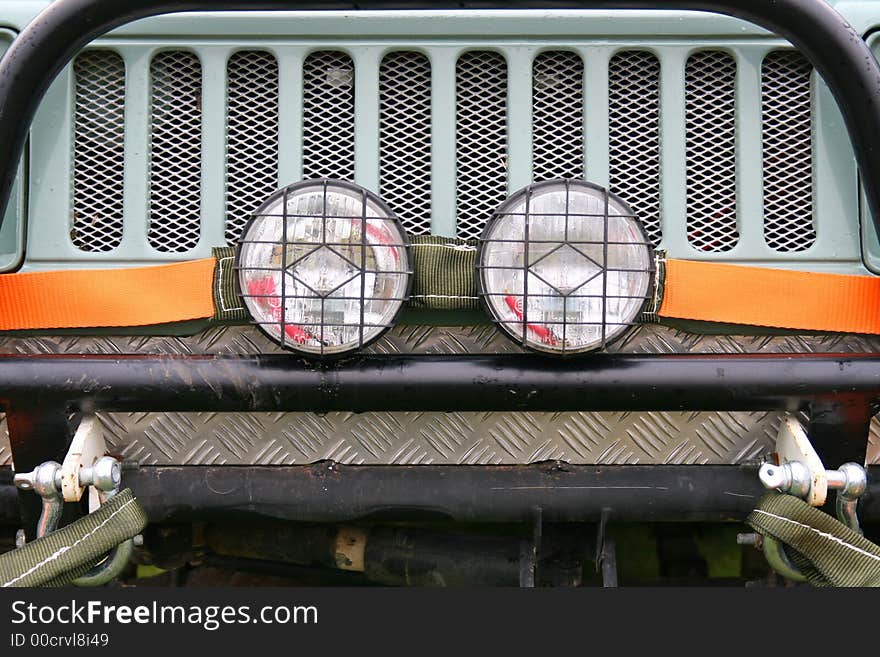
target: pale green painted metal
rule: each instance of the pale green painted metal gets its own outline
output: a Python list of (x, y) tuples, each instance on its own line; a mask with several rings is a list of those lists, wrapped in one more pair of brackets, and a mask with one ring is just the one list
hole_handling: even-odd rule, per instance
[(532, 75), (533, 60), (537, 54), (536, 48), (529, 46), (514, 46), (500, 50), (507, 60), (508, 70), (507, 99), (507, 131), (508, 135), (507, 162), (507, 189), (510, 194), (532, 182)]
[[(880, 239), (871, 219), (870, 213), (864, 193), (861, 187), (859, 192), (861, 213), (861, 235), (865, 264), (870, 270), (876, 273), (880, 273)], [(880, 59), (880, 31), (868, 39), (868, 43), (870, 46), (874, 55)]]
[[(200, 245), (196, 248), (204, 248), (201, 244), (220, 245), (225, 244), (225, 143), (226, 117), (226, 77), (227, 59), (232, 53), (228, 48), (211, 46), (197, 46), (193, 49), (202, 63), (203, 78), (202, 89), (202, 184), (200, 226)], [(203, 252), (193, 257), (203, 256)], [(221, 134), (220, 140), (214, 137)]]
[(6, 212), (3, 226), (0, 230), (0, 272), (13, 270), (17, 268), (23, 257), (24, 243), (24, 228), (23, 224), (24, 210), (24, 204), (23, 185), (21, 181), (21, 174), (20, 172), (13, 187), (11, 199), (13, 200)]
[(378, 194), (379, 190), (379, 73), (379, 65), (384, 53), (382, 48), (369, 47), (350, 52), (356, 67), (354, 84), (355, 90), (355, 182)]
[(449, 136), (455, 134), (456, 116), (456, 58), (460, 52), (458, 48), (444, 47), (430, 48), (427, 53), (431, 64), (432, 80), (431, 102), (432, 106), (432, 207), (431, 230), (434, 235), (450, 237), (455, 236), (455, 196), (444, 191), (455, 188), (456, 171), (449, 163), (454, 163), (456, 156), (456, 143)]
[(588, 45), (577, 49), (584, 63), (584, 106), (585, 124), (584, 137), (585, 159), (585, 178), (604, 187), (609, 186), (609, 166), (608, 147), (609, 143), (608, 124), (608, 63), (612, 55), (613, 47), (605, 45)]
[(756, 90), (760, 90), (762, 61), (770, 49), (754, 49), (730, 51), (737, 65), (735, 93), (736, 113), (736, 130), (735, 141), (736, 157), (737, 223), (739, 234), (737, 249), (749, 254), (756, 254), (769, 251), (764, 241), (763, 210), (763, 193), (754, 193), (763, 189), (762, 168), (749, 163), (762, 163), (762, 119), (761, 112), (760, 93), (756, 94)]
[[(660, 70), (661, 129), (661, 208), (664, 248), (676, 253), (685, 253), (691, 248), (687, 240), (686, 215), (685, 82), (683, 73), (688, 55), (688, 48), (677, 48), (665, 51)], [(660, 56), (656, 50), (651, 50), (655, 55)]]
[[(122, 266), (207, 256), (212, 246), (223, 243), (225, 108), (225, 61), (237, 49), (271, 50), (280, 63), (280, 137), (279, 186), (301, 176), (302, 59), (313, 49), (344, 49), (356, 61), (356, 181), (371, 189), (378, 190), (378, 100), (376, 80), (379, 62), (386, 51), (405, 49), (425, 52), (432, 64), (432, 233), (442, 235), (455, 234), (455, 59), (467, 49), (493, 49), (505, 54), (510, 69), (508, 186), (511, 192), (529, 182), (531, 165), (531, 59), (542, 50), (576, 50), (585, 61), (585, 173), (591, 181), (608, 184), (607, 61), (619, 50), (640, 49), (652, 51), (661, 62), (662, 195), (663, 246), (672, 257), (775, 266), (807, 270), (864, 273), (859, 231), (855, 165), (842, 119), (824, 83), (815, 84), (814, 220), (817, 228), (817, 242), (805, 252), (776, 253), (764, 243), (762, 217), (760, 106), (760, 65), (767, 50), (788, 46), (785, 42), (742, 21), (696, 13), (624, 11), (607, 13), (537, 10), (501, 12), (365, 12), (245, 13), (181, 15), (141, 21), (121, 29), (94, 44), (119, 51), (128, 69), (126, 100), (125, 233), (119, 248), (106, 253), (80, 253), (69, 241), (72, 80), (68, 70), (56, 80), (37, 115), (33, 131), (27, 268)], [(197, 247), (185, 254), (163, 254), (152, 250), (146, 242), (148, 157), (147, 122), (149, 62), (155, 51), (186, 48), (199, 54), (204, 72), (202, 235)], [(737, 142), (739, 243), (730, 251), (721, 254), (698, 251), (688, 244), (685, 226), (685, 182), (683, 66), (690, 53), (706, 48), (728, 50), (737, 60), (738, 137)], [(877, 4), (847, 3), (845, 7), (865, 22), (871, 14), (880, 18)]]
[[(24, 202), (21, 166), (12, 191), (12, 201), (6, 212), (0, 234), (0, 272), (15, 269), (19, 264), (23, 256), (24, 242)], [(15, 36), (14, 32), (4, 29), (0, 29), (0, 57), (4, 53)]]
[(149, 98), (150, 90), (150, 64), (151, 48), (134, 47), (122, 53), (126, 68), (125, 147), (123, 212), (125, 219), (123, 229), (123, 237), (119, 248), (125, 253), (140, 248), (149, 229), (148, 199), (149, 147), (149, 123), (150, 119), (149, 104), (137, 99)]
[[(279, 64), (279, 80), (284, 80), (285, 84), (279, 86), (279, 101), (278, 108), (280, 117), (293, 117), (302, 116), (303, 108), (303, 77), (302, 68), (304, 56), (301, 52), (292, 52), (282, 49), (270, 48)], [(302, 133), (297, 122), (289, 120), (279, 120), (279, 153), (284, 154), (279, 160), (278, 177), (278, 186), (282, 187), (290, 182), (302, 178)]]

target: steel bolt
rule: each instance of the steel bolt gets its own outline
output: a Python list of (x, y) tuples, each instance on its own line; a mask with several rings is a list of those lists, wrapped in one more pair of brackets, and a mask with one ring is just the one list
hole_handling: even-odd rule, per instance
[(750, 546), (760, 548), (763, 542), (763, 537), (755, 532), (750, 533), (741, 533), (737, 534), (737, 545)]
[(848, 499), (855, 499), (861, 496), (865, 491), (867, 487), (867, 478), (865, 469), (861, 466), (855, 463), (850, 462), (840, 466), (837, 472), (841, 475), (842, 484), (832, 486), (831, 477), (829, 477), (829, 488), (839, 488), (840, 492), (839, 494)]
[(92, 467), (83, 467), (80, 472), (80, 485), (84, 487), (91, 485), (105, 492), (117, 489), (121, 481), (121, 467), (119, 461), (112, 457), (106, 456), (96, 460)]
[(33, 490), (39, 495), (44, 498), (53, 498), (58, 497), (61, 485), (61, 466), (57, 462), (51, 461), (47, 461), (36, 467), (32, 472), (26, 473), (17, 473), (14, 477), (14, 485), (21, 490)]
[(810, 490), (811, 478), (808, 468), (800, 462), (794, 461), (780, 465), (766, 463), (759, 469), (759, 478), (766, 489), (774, 489), (800, 497), (805, 497)]

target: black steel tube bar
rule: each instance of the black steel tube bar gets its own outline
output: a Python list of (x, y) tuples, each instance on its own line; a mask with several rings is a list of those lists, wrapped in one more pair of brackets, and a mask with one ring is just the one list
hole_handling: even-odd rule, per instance
[(842, 16), (822, 0), (522, 0), (512, 2), (500, 0), (417, 2), (398, 0), (180, 0), (55, 0), (22, 31), (0, 62), (0, 223), (7, 207), (19, 159), (36, 109), (52, 80), (83, 46), (114, 28), (144, 17), (190, 11), (380, 9), (431, 7), (651, 9), (697, 10), (723, 14), (747, 20), (787, 38), (810, 60), (830, 88), (842, 112), (855, 153), (873, 219), (880, 233), (880, 67), (867, 45)]
[[(550, 463), (515, 466), (348, 466), (327, 462), (307, 466), (195, 466), (143, 467), (123, 473), (123, 486), (131, 487), (152, 522), (186, 522), (213, 518), (227, 520), (254, 514), (299, 522), (344, 522), (362, 519), (450, 519), (463, 522), (533, 522), (537, 508), (546, 522), (598, 522), (604, 511), (612, 521), (712, 521), (743, 520), (765, 492), (758, 479), (756, 466), (694, 466), (638, 465), (591, 466)], [(868, 490), (859, 502), (859, 516), (863, 522), (880, 522), (880, 466), (868, 467)], [(17, 502), (10, 469), (0, 468), (0, 521), (17, 518)]]
[(13, 473), (11, 468), (0, 467), (0, 524), (19, 524), (21, 520), (18, 491), (13, 484)]
[[(302, 522), (341, 522), (362, 519), (450, 519), (463, 522), (532, 522), (539, 507), (545, 522), (597, 521), (605, 510), (612, 521), (708, 521), (741, 520), (752, 511), (765, 491), (757, 478), (757, 468), (741, 466), (585, 466), (549, 463), (518, 466), (347, 466), (323, 462), (312, 466), (256, 467), (145, 467), (124, 473), (124, 485), (132, 488), (153, 522), (183, 521), (240, 514), (255, 514)], [(880, 468), (869, 468), (869, 490), (860, 502), (859, 514), (862, 521), (880, 520)]]
[(595, 355), (588, 359), (558, 360), (531, 354), (488, 356), (370, 356), (323, 366), (309, 364), (291, 355), (240, 357), (120, 356), (98, 355), (0, 356), (0, 405), (13, 407), (18, 400), (47, 405), (65, 402), (77, 410), (140, 411), (353, 411), (420, 411), (743, 410), (798, 409), (813, 401), (835, 398), (843, 394), (871, 401), (880, 398), (880, 355), (824, 354), (812, 355)]

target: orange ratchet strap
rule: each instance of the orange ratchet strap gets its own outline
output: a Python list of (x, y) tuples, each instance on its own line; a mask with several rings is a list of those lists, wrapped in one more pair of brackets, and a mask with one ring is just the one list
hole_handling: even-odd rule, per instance
[(0, 275), (0, 330), (140, 326), (211, 317), (214, 313), (212, 290), (215, 261), (214, 257), (174, 264), (133, 268), (39, 272)]
[(670, 259), (666, 263), (665, 289), (659, 315), (666, 317), (714, 322), (817, 331), (876, 334), (880, 332), (880, 277), (806, 272)]
[[(671, 259), (666, 264), (665, 289), (658, 314), (663, 317), (732, 324), (831, 332), (880, 334), (880, 277), (807, 272)], [(214, 313), (215, 257), (181, 263), (137, 268), (56, 271), (0, 275), (0, 330), (142, 326), (213, 317)]]

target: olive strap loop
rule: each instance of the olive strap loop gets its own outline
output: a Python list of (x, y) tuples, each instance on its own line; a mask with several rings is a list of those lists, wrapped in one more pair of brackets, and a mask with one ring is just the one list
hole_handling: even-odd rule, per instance
[(778, 540), (787, 546), (787, 553), (793, 563), (811, 584), (818, 586), (853, 587), (880, 586), (880, 546), (876, 545), (840, 522), (796, 497), (790, 495), (771, 493), (761, 499), (756, 508), (745, 521), (763, 536)]

